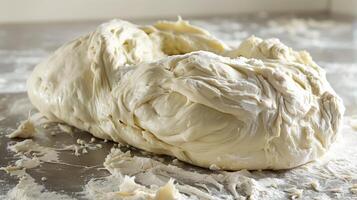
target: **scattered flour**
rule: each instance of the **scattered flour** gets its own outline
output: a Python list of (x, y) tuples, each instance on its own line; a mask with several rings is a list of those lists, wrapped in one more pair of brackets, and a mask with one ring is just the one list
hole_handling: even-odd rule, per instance
[(19, 178), (20, 179), (17, 185), (8, 192), (6, 199), (11, 200), (35, 200), (33, 199), (40, 200), (74, 200), (74, 199), (66, 195), (59, 194), (55, 192), (51, 192), (47, 191), (46, 190), (44, 186), (37, 183), (35, 181), (30, 175), (26, 174), (25, 175)]
[[(338, 138), (337, 142), (325, 158), (319, 161), (312, 163), (286, 171), (251, 171), (243, 170), (234, 172), (222, 171), (211, 171), (206, 169), (196, 168), (173, 160), (169, 165), (149, 157), (136, 155), (129, 151), (124, 152), (118, 148), (113, 148), (106, 158), (104, 166), (112, 174), (107, 177), (91, 180), (86, 184), (84, 193), (88, 199), (104, 199), (110, 194), (120, 191), (119, 185), (123, 183), (125, 176), (130, 177), (137, 184), (150, 189), (161, 187), (167, 183), (173, 178), (176, 182), (175, 187), (181, 195), (181, 199), (296, 199), (333, 199), (337, 196), (348, 196), (356, 193), (357, 169), (357, 153), (355, 149), (351, 148), (346, 148), (346, 146), (352, 147), (355, 142), (357, 137), (350, 127), (345, 123), (343, 130), (343, 137)], [(127, 199), (122, 197), (118, 199)]]
[[(225, 199), (237, 199), (247, 197), (254, 199), (258, 199), (267, 194), (283, 196), (285, 194), (276, 194), (283, 192), (272, 193), (263, 185), (248, 177), (250, 174), (247, 170), (243, 170), (236, 172), (227, 172), (223, 171), (218, 173), (214, 173), (205, 169), (205, 173), (201, 173), (185, 169), (172, 165), (167, 165), (151, 158), (135, 156), (131, 155), (130, 151), (124, 152), (117, 148), (113, 148), (107, 157), (104, 164), (105, 168), (111, 173), (111, 176), (100, 179), (93, 179), (87, 184), (85, 193), (89, 199), (104, 199), (113, 194), (113, 192), (117, 194), (124, 190), (117, 185), (128, 187), (128, 185), (135, 185), (135, 188), (141, 188), (142, 190), (153, 189), (149, 193), (154, 194), (157, 188), (162, 188), (169, 187), (173, 179), (177, 180), (175, 187), (181, 194), (180, 199), (216, 199), (218, 195)], [(136, 181), (140, 183), (140, 186), (134, 182), (134, 175)], [(126, 199), (126, 197), (122, 196), (117, 199)], [(133, 199), (140, 199), (139, 196)], [(133, 195), (138, 195), (134, 191)], [(169, 191), (175, 191), (173, 189)]]
[(31, 153), (37, 157), (40, 161), (47, 162), (59, 162), (58, 153), (55, 149), (48, 147), (46, 147), (42, 146), (35, 142), (31, 139), (27, 139), (25, 140), (9, 146), (9, 150), (15, 152), (17, 156), (25, 155), (29, 155)]
[(57, 150), (62, 151), (73, 151), (75, 156), (81, 156), (79, 155), (88, 153), (88, 149), (91, 150), (97, 150), (102, 148), (102, 146), (103, 145), (94, 143), (95, 140), (92, 140), (93, 138), (88, 142), (85, 142), (87, 141), (81, 139), (77, 139), (76, 143), (78, 144), (73, 144), (65, 146), (65, 147)]
[[(119, 148), (126, 148), (123, 144), (118, 148), (113, 148), (105, 159), (104, 167), (112, 174), (106, 177), (92, 179), (85, 185), (82, 194), (87, 199), (151, 199), (155, 200), (166, 199), (248, 199), (302, 199), (306, 198), (325, 199), (341, 198), (347, 195), (355, 195), (357, 190), (356, 182), (357, 160), (356, 150), (352, 148), (345, 148), (353, 145), (357, 138), (348, 123), (351, 118), (347, 118), (343, 127), (343, 137), (339, 138), (325, 159), (284, 172), (266, 171), (251, 171), (243, 170), (234, 172), (222, 171), (213, 171), (196, 167), (174, 160), (168, 164), (158, 159), (152, 158), (148, 154), (136, 155), (137, 152), (124, 151)], [(26, 173), (26, 169), (41, 167), (41, 162), (49, 162), (54, 163), (58, 162), (58, 149), (42, 146), (31, 139), (26, 140), (10, 145), (8, 149), (16, 153), (17, 160), (13, 165), (1, 168), (20, 179), (19, 183), (3, 197), (7, 199), (71, 199), (71, 197), (53, 192), (46, 191), (44, 186), (37, 183), (30, 175)], [(95, 149), (97, 144), (88, 142), (84, 140), (78, 140), (75, 145), (82, 147), (90, 145)], [(41, 183), (47, 180), (43, 177)]]
[[(60, 194), (56, 192), (50, 192), (46, 190), (44, 186), (39, 184), (35, 182), (35, 179), (30, 176), (26, 171), (26, 169), (30, 169), (38, 167), (41, 165), (41, 162), (58, 162), (58, 153), (54, 149), (47, 147), (42, 146), (38, 144), (31, 139), (28, 139), (9, 146), (8, 149), (14, 152), (17, 159), (14, 164), (5, 167), (1, 167), (0, 169), (5, 171), (11, 175), (16, 176), (19, 180), (18, 184), (7, 193), (7, 195), (0, 196), (1, 198), (11, 200), (49, 200), (47, 199), (56, 200), (71, 200), (74, 199), (66, 195)], [(47, 179), (43, 176), (40, 180), (44, 181)]]

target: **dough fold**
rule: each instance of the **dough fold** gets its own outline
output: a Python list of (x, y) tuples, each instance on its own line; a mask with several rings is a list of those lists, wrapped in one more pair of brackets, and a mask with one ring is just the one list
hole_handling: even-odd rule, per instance
[(253, 36), (243, 41), (237, 49), (229, 47), (215, 38), (206, 31), (180, 19), (176, 22), (161, 21), (151, 26), (138, 26), (125, 21), (114, 20), (99, 26), (95, 31), (62, 46), (51, 56), (36, 67), (28, 81), (28, 94), (31, 101), (38, 110), (52, 120), (66, 123), (90, 133), (97, 137), (127, 144), (155, 153), (174, 156), (183, 161), (207, 168), (213, 165), (226, 170), (253, 169), (286, 169), (298, 166), (321, 157), (335, 140), (341, 123), (344, 110), (342, 101), (327, 82), (324, 70), (315, 63), (307, 52), (297, 52), (286, 46), (276, 39), (263, 40)]

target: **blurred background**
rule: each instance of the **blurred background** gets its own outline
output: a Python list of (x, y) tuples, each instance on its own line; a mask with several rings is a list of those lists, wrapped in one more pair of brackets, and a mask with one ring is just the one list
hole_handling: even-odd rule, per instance
[(0, 0), (0, 23), (20, 23), (68, 21), (92, 20), (118, 18), (131, 19), (164, 18), (171, 18), (180, 15), (187, 17), (194, 17), (221, 16), (256, 13), (261, 11), (270, 12), (328, 12), (346, 15), (356, 15), (357, 4), (356, 0), (262, 0), (172, 0), (73, 0)]
[(106, 0), (0, 0), (0, 93), (24, 93), (26, 89), (26, 80), (35, 65), (65, 42), (91, 31), (101, 23), (114, 18), (124, 19), (139, 24), (149, 24), (159, 19), (174, 20), (179, 16), (185, 19), (190, 20), (192, 24), (205, 28), (218, 38), (232, 46), (237, 46), (244, 39), (251, 35), (255, 35), (263, 38), (277, 37), (284, 43), (295, 49), (309, 51), (316, 62), (326, 70), (328, 79), (336, 90), (343, 98), (349, 115), (357, 115), (357, 0), (218, 0)]

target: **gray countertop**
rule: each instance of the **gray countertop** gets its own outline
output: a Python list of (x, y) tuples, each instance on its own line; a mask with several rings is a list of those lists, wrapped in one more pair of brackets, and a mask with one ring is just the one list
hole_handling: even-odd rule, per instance
[[(346, 115), (357, 115), (357, 29), (356, 20), (345, 17), (336, 17), (325, 14), (307, 15), (269, 15), (262, 13), (255, 15), (249, 15), (229, 17), (194, 19), (190, 20), (192, 24), (205, 28), (218, 38), (235, 47), (246, 37), (253, 35), (265, 38), (276, 37), (289, 46), (297, 50), (307, 50), (318, 64), (326, 70), (327, 77), (332, 86), (343, 99), (346, 107)], [(4, 166), (13, 161), (12, 154), (5, 149), (9, 140), (3, 136), (15, 128), (18, 122), (26, 117), (29, 110), (33, 109), (29, 102), (25, 93), (26, 89), (26, 80), (35, 65), (62, 44), (92, 30), (103, 21), (98, 22), (82, 22), (15, 25), (0, 25), (0, 133), (0, 167)], [(49, 176), (49, 181), (45, 185), (48, 190), (61, 191), (77, 198), (82, 198), (74, 193), (81, 191), (83, 184), (93, 176), (105, 176), (107, 172), (99, 171), (95, 167), (85, 172), (81, 169), (65, 166), (58, 168), (47, 163), (47, 171), (29, 170), (30, 174), (39, 179), (44, 175)], [(100, 166), (109, 150), (113, 144), (101, 142), (105, 148), (73, 160), (73, 156), (63, 154), (60, 158), (74, 164), (86, 164), (91, 166)], [(0, 177), (4, 182), (0, 181), (0, 197), (13, 187), (17, 183), (16, 179), (0, 171)], [(56, 146), (60, 143), (69, 143), (74, 142), (76, 138), (90, 139), (90, 135), (78, 133), (75, 137), (59, 136), (49, 144)], [(21, 105), (25, 105), (15, 113), (9, 110)], [(149, 21), (137, 21), (137, 23), (144, 24), (153, 22)], [(74, 176), (65, 176), (69, 169)], [(17, 100), (23, 103), (14, 105)]]

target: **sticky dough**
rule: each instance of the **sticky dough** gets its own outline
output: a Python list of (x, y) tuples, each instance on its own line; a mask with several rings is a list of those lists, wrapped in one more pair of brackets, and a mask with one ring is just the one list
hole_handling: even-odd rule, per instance
[(46, 60), (37, 65), (28, 81), (28, 94), (32, 103), (49, 119), (68, 124), (89, 132), (97, 137), (131, 145), (154, 153), (172, 155), (183, 161), (207, 168), (213, 165), (226, 170), (253, 169), (286, 169), (298, 166), (321, 157), (335, 140), (340, 126), (344, 110), (342, 102), (327, 82), (324, 71), (311, 58), (307, 52), (297, 52), (286, 46), (276, 39), (263, 40), (253, 36), (243, 41), (238, 48), (231, 48), (213, 37), (207, 31), (191, 25), (186, 21), (168, 22), (162, 21), (150, 26), (138, 26), (125, 21), (114, 20), (100, 26), (93, 32), (64, 45)]

